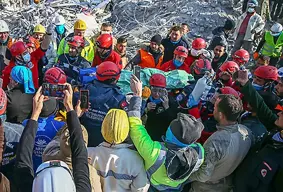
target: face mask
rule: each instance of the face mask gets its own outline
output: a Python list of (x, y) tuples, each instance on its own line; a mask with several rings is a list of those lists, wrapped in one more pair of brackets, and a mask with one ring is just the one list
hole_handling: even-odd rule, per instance
[(250, 13), (252, 13), (256, 10), (253, 8), (248, 8), (247, 12)]
[(252, 81), (252, 86), (258, 91), (263, 90), (263, 86), (257, 84), (253, 82)]
[(4, 44), (5, 43), (7, 42), (7, 38), (6, 40), (0, 39), (0, 43)]
[(178, 68), (183, 65), (183, 62), (180, 61), (176, 59), (175, 60), (174, 58), (173, 63), (176, 68)]
[(202, 50), (199, 50), (191, 49), (191, 55), (195, 57), (198, 57), (202, 52)]
[(65, 31), (65, 26), (63, 25), (57, 25), (55, 28), (58, 34), (62, 35)]
[(277, 37), (281, 35), (281, 32), (277, 33), (271, 33), (272, 36)]
[(161, 99), (154, 99), (151, 95), (149, 98), (150, 102), (152, 102), (156, 104), (160, 104), (162, 102)]
[(26, 65), (29, 61), (30, 63), (31, 57), (32, 56), (28, 53), (24, 54), (26, 55), (22, 55), (22, 58), (25, 64), (26, 62)]

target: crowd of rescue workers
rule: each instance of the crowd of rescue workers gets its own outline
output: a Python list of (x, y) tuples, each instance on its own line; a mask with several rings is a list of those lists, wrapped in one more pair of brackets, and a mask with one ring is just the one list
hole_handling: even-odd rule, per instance
[[(10, 36), (9, 26), (4, 20), (0, 20), (0, 71), (1, 75), (0, 102), (0, 192), (108, 192), (145, 191), (228, 192), (282, 192), (283, 164), (283, 26), (274, 22), (270, 29), (265, 29), (265, 22), (255, 10), (258, 5), (257, 0), (249, 0), (246, 11), (235, 21), (227, 19), (224, 25), (213, 29), (213, 38), (208, 42), (203, 38), (195, 37), (191, 34), (189, 25), (185, 23), (173, 25), (165, 38), (157, 34), (139, 48), (133, 58), (127, 58), (127, 38), (123, 36), (114, 38), (111, 23), (103, 23), (99, 34), (90, 38), (84, 36), (88, 25), (82, 20), (76, 20), (73, 33), (67, 34), (64, 16), (56, 15), (54, 23), (46, 27), (39, 24), (35, 26), (32, 33), (25, 37), (14, 39)], [(168, 80), (164, 74), (174, 70), (184, 71), (193, 77), (184, 88), (168, 89)], [(134, 71), (129, 81), (130, 93), (123, 93), (117, 84), (121, 74), (125, 70)], [(148, 68), (160, 69), (149, 77), (147, 86), (140, 80), (139, 73)], [(91, 79), (87, 84), (81, 78), (82, 70), (87, 70)], [(235, 39), (232, 50), (228, 50), (228, 39)], [(255, 38), (261, 37), (260, 42), (255, 46)], [(50, 93), (55, 91), (55, 96)]]

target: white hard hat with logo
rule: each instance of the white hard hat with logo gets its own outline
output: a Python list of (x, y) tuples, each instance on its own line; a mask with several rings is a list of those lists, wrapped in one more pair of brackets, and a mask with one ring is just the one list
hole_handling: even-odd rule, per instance
[(9, 28), (7, 23), (3, 20), (0, 20), (0, 32), (9, 32)]
[(64, 25), (65, 24), (65, 20), (63, 16), (62, 15), (58, 15), (57, 17), (56, 15), (55, 21), (55, 25)]

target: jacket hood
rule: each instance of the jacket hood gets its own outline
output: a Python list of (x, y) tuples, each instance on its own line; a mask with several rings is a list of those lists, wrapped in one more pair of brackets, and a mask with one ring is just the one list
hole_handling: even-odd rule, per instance
[(180, 148), (175, 145), (170, 143), (166, 143), (166, 147), (168, 148), (166, 155), (165, 165), (168, 177), (173, 180), (182, 180), (188, 177), (199, 168), (203, 161), (204, 154), (204, 150), (200, 144), (193, 144), (189, 146), (184, 148)]

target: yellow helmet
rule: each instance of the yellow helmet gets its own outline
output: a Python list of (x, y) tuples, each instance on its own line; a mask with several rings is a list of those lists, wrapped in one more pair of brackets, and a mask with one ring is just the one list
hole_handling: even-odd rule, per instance
[(83, 20), (79, 19), (75, 22), (74, 27), (75, 31), (76, 29), (79, 30), (86, 30), (87, 28), (86, 24)]
[(35, 26), (33, 32), (34, 33), (41, 33), (45, 34), (46, 32), (46, 31), (45, 27), (40, 24), (39, 24)]
[(128, 136), (129, 132), (129, 122), (127, 114), (124, 110), (116, 109), (111, 109), (106, 115), (103, 121), (102, 126), (101, 132), (103, 137), (104, 137), (105, 141), (111, 144), (119, 144), (123, 142)]

